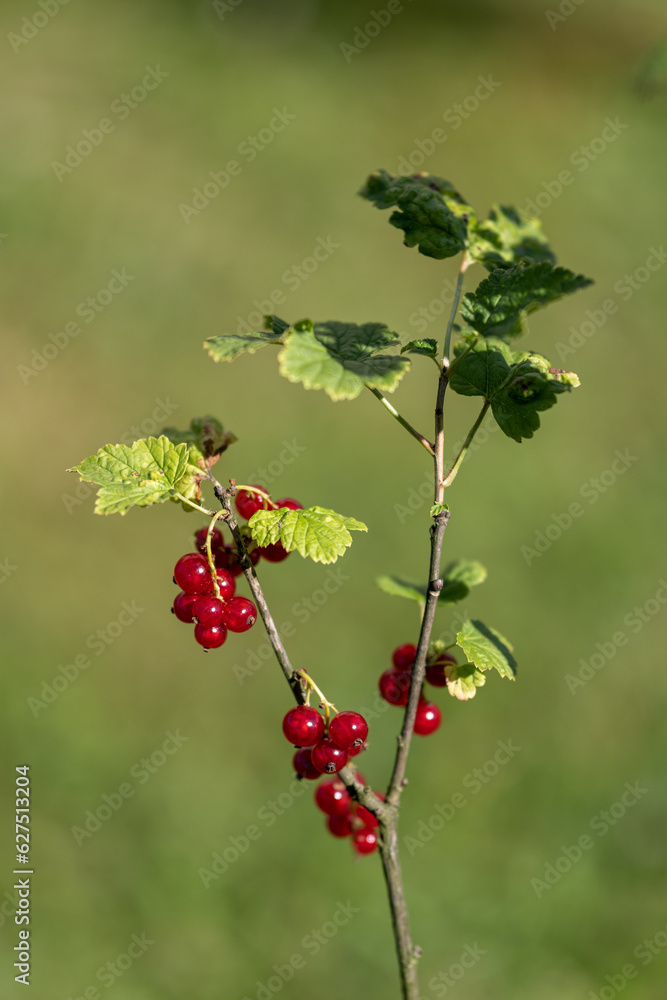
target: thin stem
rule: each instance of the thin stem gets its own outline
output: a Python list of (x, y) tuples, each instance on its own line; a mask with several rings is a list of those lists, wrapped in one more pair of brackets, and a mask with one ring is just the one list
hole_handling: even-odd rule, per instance
[(220, 596), (220, 590), (218, 582), (217, 573), (212, 551), (212, 535), (216, 521), (224, 517), (224, 512), (220, 511), (215, 514), (211, 520), (207, 532), (205, 546), (209, 567), (213, 581), (215, 595), (219, 600)]
[(434, 456), (434, 446), (419, 432), (400, 414), (380, 391), (373, 387), (367, 385), (367, 387), (385, 407), (391, 414), (412, 436), (416, 438), (423, 447), (428, 451), (431, 456)]
[(464, 459), (470, 445), (485, 416), (491, 403), (486, 399), (477, 419), (468, 434), (451, 468), (443, 480), (443, 487), (448, 487), (454, 480)]
[[(283, 644), (270, 611), (259, 580), (248, 554), (243, 537), (239, 530), (230, 499), (233, 492), (227, 492), (212, 475), (209, 468), (208, 477), (213, 484), (215, 495), (223, 509), (222, 515), (232, 534), (238, 552), (240, 565), (247, 580), (270, 642), (282, 671), (291, 689), (297, 704), (305, 704), (301, 673), (295, 671)], [(359, 780), (354, 765), (348, 764), (338, 772), (338, 777), (343, 781), (352, 797), (381, 820), (385, 810), (385, 804), (371, 789)]]
[(445, 337), (443, 357), (443, 363), (448, 364), (450, 355), (451, 337), (454, 322), (460, 299), (465, 272), (472, 262), (464, 251), (460, 267), (452, 306), (446, 330)]
[[(303, 678), (309, 691), (312, 689), (318, 695), (325, 710), (325, 721), (328, 728), (331, 711), (332, 709), (335, 715), (339, 713), (335, 706), (326, 697), (318, 686), (303, 668), (298, 671), (299, 676)], [(308, 704), (308, 692), (306, 695), (306, 704)]]
[(187, 504), (196, 510), (204, 514), (208, 517), (212, 517), (216, 512), (212, 510), (207, 509), (190, 500), (182, 495), (176, 491), (175, 495), (179, 500)]

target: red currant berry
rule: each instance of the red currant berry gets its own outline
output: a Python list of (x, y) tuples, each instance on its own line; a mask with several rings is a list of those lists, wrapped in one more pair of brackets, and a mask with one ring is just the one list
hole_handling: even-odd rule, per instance
[(297, 751), (293, 758), (293, 766), (299, 779), (315, 780), (321, 777), (321, 773), (312, 763), (311, 754), (312, 748), (302, 748)]
[(293, 499), (289, 498), (283, 498), (283, 499), (275, 501), (274, 504), (276, 508), (282, 508), (286, 507), (292, 510), (304, 510), (303, 505)]
[[(235, 591), (235, 584), (233, 575), (229, 570), (216, 568), (216, 577), (220, 593), (220, 600), (224, 602), (234, 597)], [(210, 589), (210, 595), (216, 596), (214, 588)]]
[(371, 828), (375, 828), (379, 826), (379, 821), (377, 817), (362, 805), (357, 805), (355, 817), (363, 823), (364, 827)]
[(439, 707), (431, 702), (420, 700), (418, 704), (414, 727), (415, 734), (424, 736), (429, 735), (437, 730), (441, 723), (442, 716)]
[(352, 835), (353, 832), (350, 815), (344, 815), (342, 816), (328, 816), (326, 824), (329, 831), (334, 837), (343, 838)]
[(346, 816), (352, 807), (352, 800), (343, 783), (337, 779), (331, 779), (321, 783), (316, 790), (315, 797), (316, 804), (326, 815), (339, 817)]
[(186, 623), (192, 623), (193, 619), (193, 603), (198, 599), (198, 595), (194, 594), (188, 594), (181, 591), (174, 600), (172, 610), (179, 621)]
[(411, 671), (417, 654), (417, 648), (412, 644), (405, 644), (396, 648), (392, 655), (392, 661), (394, 668), (398, 671)]
[(380, 676), (379, 683), (379, 687), (380, 693), (383, 699), (393, 705), (400, 706), (406, 706), (409, 692), (410, 675), (406, 673), (397, 671), (392, 668), (386, 671)]
[[(249, 490), (240, 490), (235, 497), (235, 504), (238, 514), (247, 521), (260, 509), (268, 509), (269, 505), (267, 500), (261, 495)], [(257, 483), (252, 485), (261, 490)]]
[(280, 542), (259, 548), (257, 551), (268, 561), (274, 563), (280, 562), (287, 558), (290, 554)]
[(211, 584), (211, 580), (207, 560), (199, 553), (188, 553), (179, 559), (174, 569), (174, 578), (177, 585), (186, 593), (203, 594), (207, 592)]
[(344, 711), (333, 718), (329, 727), (329, 738), (339, 746), (346, 750), (352, 747), (360, 747), (366, 740), (368, 733), (368, 726), (363, 716), (358, 713), (350, 711)]
[(352, 746), (345, 749), (347, 753), (349, 758), (356, 757), (360, 753), (366, 749), (366, 744), (362, 744), (358, 746)]
[[(428, 683), (434, 686), (442, 688), (447, 686), (448, 682), (445, 671), (445, 663), (440, 659), (426, 669), (425, 678)], [(456, 662), (452, 657), (448, 657), (448, 662)]]
[[(201, 554), (206, 554), (206, 541), (208, 529), (205, 527), (195, 533), (195, 546)], [(222, 547), (224, 543), (222, 534), (218, 528), (214, 528), (211, 534), (211, 546), (213, 551)]]
[(197, 597), (193, 607), (194, 618), (200, 626), (216, 626), (221, 624), (224, 605), (222, 601), (214, 597), (207, 596)]
[(346, 751), (325, 737), (312, 748), (312, 762), (314, 766), (323, 773), (336, 773), (347, 764), (348, 756)]
[(288, 742), (298, 747), (310, 747), (321, 740), (325, 731), (325, 723), (323, 718), (317, 710), (309, 706), (301, 705), (289, 710), (283, 720), (283, 732)]
[(234, 596), (224, 605), (222, 621), (226, 628), (237, 633), (244, 632), (251, 628), (255, 623), (257, 616), (257, 609), (253, 602), (247, 598)]
[(227, 637), (227, 630), (221, 625), (205, 626), (201, 624), (197, 624), (194, 631), (195, 639), (206, 650), (220, 647), (225, 641)]
[(378, 838), (377, 834), (374, 830), (364, 826), (362, 829), (356, 831), (353, 835), (353, 850), (359, 855), (367, 855), (372, 853), (378, 848)]

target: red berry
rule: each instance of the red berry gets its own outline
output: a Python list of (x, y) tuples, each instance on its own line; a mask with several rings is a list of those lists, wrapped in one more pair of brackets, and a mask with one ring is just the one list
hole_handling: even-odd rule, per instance
[(312, 748), (312, 762), (314, 766), (323, 773), (336, 773), (347, 764), (348, 756), (346, 751), (325, 737)]
[(366, 749), (366, 744), (362, 744), (358, 746), (353, 746), (346, 748), (347, 752), (349, 758), (355, 757), (364, 750)]
[(174, 600), (172, 610), (175, 615), (181, 622), (188, 623), (192, 623), (193, 619), (193, 604), (198, 599), (198, 595), (194, 594), (187, 594), (181, 591)]
[(206, 626), (215, 626), (221, 624), (224, 606), (222, 601), (214, 597), (207, 596), (197, 597), (193, 606), (194, 617), (199, 625)]
[[(195, 533), (195, 546), (202, 554), (206, 554), (206, 539), (208, 530), (206, 527), (199, 530)], [(214, 528), (211, 534), (211, 542), (212, 550), (220, 549), (223, 545), (223, 537), (221, 532), (218, 528)]]
[(366, 740), (368, 733), (368, 726), (363, 716), (358, 713), (350, 711), (344, 711), (333, 718), (329, 727), (329, 738), (339, 746), (346, 750), (352, 747), (360, 747)]
[(411, 671), (417, 654), (417, 648), (412, 644), (405, 644), (396, 648), (392, 655), (392, 661), (394, 668), (398, 671)]
[(374, 830), (364, 826), (362, 829), (356, 831), (353, 835), (353, 848), (355, 852), (360, 855), (367, 855), (372, 853), (377, 849), (378, 843), (378, 838), (377, 834)]
[(409, 692), (410, 675), (393, 669), (388, 669), (380, 676), (379, 683), (379, 687), (380, 693), (383, 699), (393, 705), (400, 706), (406, 706)]
[(225, 641), (227, 637), (227, 630), (221, 625), (205, 626), (201, 624), (197, 624), (194, 631), (195, 639), (206, 650), (220, 647)]
[(341, 816), (328, 816), (326, 824), (329, 831), (334, 837), (343, 838), (352, 835), (353, 831), (349, 814)]
[(273, 503), (276, 508), (282, 508), (286, 507), (292, 510), (304, 510), (303, 505), (293, 499), (289, 498), (284, 498)]
[(435, 732), (440, 726), (442, 717), (439, 707), (431, 702), (420, 700), (418, 704), (414, 727), (415, 734), (424, 736)]
[(290, 554), (279, 541), (277, 543), (258, 548), (258, 552), (268, 561), (274, 563), (280, 562), (287, 558)]
[(234, 596), (224, 605), (222, 621), (226, 628), (234, 632), (244, 632), (251, 628), (255, 623), (257, 616), (257, 609), (253, 602), (247, 598)]
[(179, 559), (174, 569), (174, 578), (177, 585), (186, 593), (203, 594), (210, 588), (211, 582), (207, 560), (199, 553), (188, 553)]
[(321, 783), (316, 790), (315, 797), (316, 804), (326, 815), (338, 817), (346, 816), (352, 807), (352, 800), (343, 783), (337, 779), (331, 779)]
[(314, 780), (321, 777), (321, 773), (312, 763), (311, 754), (312, 748), (302, 748), (297, 751), (293, 758), (293, 766), (299, 778), (310, 780)]
[[(426, 669), (425, 678), (428, 683), (434, 686), (442, 688), (447, 686), (448, 682), (445, 672), (445, 664), (440, 659)], [(456, 662), (452, 657), (448, 657), (448, 662)]]
[[(242, 518), (249, 520), (257, 510), (269, 508), (268, 501), (261, 495), (249, 490), (240, 490), (235, 497), (235, 504), (237, 511)], [(251, 484), (258, 489), (262, 489), (256, 484)]]
[(301, 705), (289, 710), (283, 720), (283, 732), (288, 742), (298, 747), (310, 747), (321, 740), (325, 731), (325, 723), (323, 718), (317, 710), (309, 706)]
[(379, 826), (379, 821), (377, 817), (362, 805), (357, 805), (355, 814), (357, 819), (361, 821), (366, 828), (374, 828)]
[[(233, 575), (229, 570), (217, 568), (215, 572), (220, 593), (220, 600), (224, 602), (232, 598), (235, 593), (235, 584)], [(213, 587), (209, 593), (215, 597), (215, 591)]]

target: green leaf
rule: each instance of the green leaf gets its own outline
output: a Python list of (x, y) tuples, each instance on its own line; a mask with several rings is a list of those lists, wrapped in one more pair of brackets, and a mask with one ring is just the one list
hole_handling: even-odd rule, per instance
[(401, 348), (401, 354), (408, 353), (412, 353), (429, 357), (436, 359), (438, 351), (438, 343), (435, 339), (427, 338), (423, 339), (413, 340)]
[(546, 261), (555, 264), (556, 259), (543, 233), (540, 219), (526, 217), (513, 207), (494, 205), (488, 219), (475, 224), (469, 251), (470, 255), (490, 270), (500, 267), (508, 267), (519, 262), (534, 263)]
[(448, 681), (447, 688), (450, 695), (461, 701), (469, 700), (475, 697), (477, 688), (485, 685), (486, 677), (471, 662), (460, 665), (447, 663), (445, 667), (445, 674)]
[(426, 599), (426, 588), (419, 585), (411, 583), (395, 576), (383, 575), (376, 579), (377, 586), (384, 592), (393, 596), (400, 596), (414, 601), (423, 605)]
[[(196, 449), (191, 452), (191, 461), (194, 456), (196, 464), (197, 457), (204, 458), (213, 458), (218, 456), (237, 440), (236, 436), (230, 431), (225, 431), (221, 422), (215, 417), (209, 415), (199, 418), (193, 418), (188, 429), (184, 431), (171, 427), (164, 428), (159, 434), (166, 436), (174, 444), (185, 443), (194, 445)], [(195, 456), (197, 451), (200, 456)]]
[(205, 348), (214, 361), (231, 361), (241, 354), (246, 353), (252, 354), (268, 344), (282, 344), (282, 335), (289, 328), (289, 324), (274, 315), (266, 315), (265, 319), (264, 330), (253, 334), (239, 334), (225, 335), (208, 338), (204, 343)]
[(260, 547), (280, 542), (289, 551), (297, 550), (301, 555), (322, 563), (333, 563), (343, 554), (352, 541), (350, 530), (368, 531), (366, 525), (352, 517), (345, 517), (331, 510), (315, 507), (303, 510), (292, 510), (288, 508), (257, 511), (248, 522), (253, 537)]
[(549, 261), (533, 264), (520, 263), (512, 267), (495, 269), (482, 281), (474, 292), (466, 293), (461, 305), (461, 315), (471, 328), (482, 336), (511, 337), (518, 336), (522, 331), (522, 318), (533, 311), (591, 284), (591, 280), (561, 267), (554, 267)]
[[(458, 602), (467, 596), (471, 587), (480, 584), (486, 579), (487, 572), (480, 562), (465, 560), (457, 560), (446, 567), (442, 574), (443, 586), (439, 594), (438, 603), (445, 604)], [(396, 576), (385, 575), (377, 578), (376, 583), (379, 588), (390, 595), (403, 597), (414, 601), (423, 605), (426, 601), (427, 587), (420, 584), (416, 584)]]
[(175, 446), (166, 436), (137, 440), (130, 447), (122, 444), (105, 446), (96, 453), (68, 471), (78, 473), (82, 481), (94, 483), (100, 487), (96, 498), (95, 512), (99, 514), (119, 513), (124, 515), (133, 506), (145, 506), (174, 498), (177, 492), (187, 496), (201, 476), (201, 470), (191, 462), (191, 446), (184, 442)]
[(332, 321), (313, 324), (307, 319), (290, 328), (284, 338), (284, 346), (279, 354), (280, 373), (293, 382), (300, 382), (308, 389), (324, 389), (333, 400), (352, 399), (361, 393), (365, 385), (384, 391), (393, 391), (410, 365), (409, 359), (378, 353), (399, 343), (398, 336), (381, 323), (356, 324)]
[(389, 218), (390, 223), (404, 232), (404, 244), (409, 247), (417, 246), (420, 253), (438, 260), (454, 256), (465, 249), (468, 243), (468, 224), (474, 222), (474, 211), (448, 181), (430, 174), (422, 174), (415, 176), (394, 176), (383, 170), (379, 170), (370, 175), (359, 194), (380, 209), (396, 206), (397, 210)]
[(455, 357), (459, 358), (452, 367), (449, 382), (451, 389), (461, 395), (481, 396), (490, 402), (494, 417), (505, 434), (519, 442), (524, 438), (530, 438), (540, 425), (538, 413), (553, 406), (561, 393), (569, 391), (580, 384), (577, 376), (573, 373), (551, 368), (548, 360), (540, 355), (523, 352), (515, 353), (502, 341), (495, 338), (479, 340), (471, 346), (467, 341), (459, 341), (455, 347)]
[(514, 679), (516, 672), (516, 662), (512, 654), (513, 648), (501, 634), (478, 620), (473, 619), (464, 621), (461, 629), (457, 634), (457, 644), (463, 651), (469, 661), (482, 671), (494, 668), (504, 677)]
[(448, 505), (444, 503), (434, 503), (429, 511), (429, 517), (435, 518), (449, 509)]

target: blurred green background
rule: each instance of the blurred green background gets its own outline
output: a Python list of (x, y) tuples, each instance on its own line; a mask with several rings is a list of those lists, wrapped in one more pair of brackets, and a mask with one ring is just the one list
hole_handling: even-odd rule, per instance
[[(423, 948), (421, 992), (425, 999), (446, 995), (445, 975), (468, 946), (485, 952), (456, 986), (456, 997), (573, 1000), (616, 988), (623, 965), (637, 967), (626, 994), (640, 1000), (665, 996), (665, 755), (664, 606), (654, 599), (667, 572), (661, 539), (664, 520), (664, 273), (641, 271), (629, 296), (625, 284), (665, 238), (666, 95), (641, 100), (632, 81), (665, 29), (661, 0), (589, 0), (547, 8), (527, 1), (408, 2), (362, 50), (344, 53), (371, 15), (363, 4), (148, 2), (5, 2), (3, 13), (1, 243), (4, 280), (2, 617), (4, 644), (0, 737), (4, 820), (0, 829), (3, 998), (24, 995), (13, 981), (12, 811), (15, 765), (30, 764), (33, 793), (33, 991), (48, 1000), (102, 996), (125, 1000), (288, 998), (395, 997), (398, 991), (384, 887), (377, 858), (355, 863), (348, 845), (327, 835), (308, 788), (297, 798), (280, 721), (290, 696), (256, 629), (204, 657), (170, 613), (172, 567), (202, 520), (171, 505), (101, 520), (64, 470), (103, 445), (212, 411), (240, 437), (217, 469), (246, 483), (273, 461), (271, 490), (362, 518), (370, 527), (344, 558), (336, 592), (312, 612), (329, 571), (296, 557), (262, 572), (276, 620), (295, 626), (289, 648), (295, 663), (310, 669), (339, 707), (372, 709), (393, 646), (416, 638), (415, 608), (373, 588), (380, 572), (425, 575), (428, 503), (406, 516), (409, 498), (430, 475), (427, 457), (370, 396), (338, 405), (279, 378), (271, 351), (216, 367), (200, 348), (205, 336), (234, 331), (278, 289), (282, 316), (384, 321), (408, 337), (443, 335), (444, 316), (417, 329), (413, 313), (437, 299), (457, 268), (402, 248), (400, 234), (354, 193), (372, 168), (398, 171), (401, 157), (455, 182), (483, 215), (495, 200), (522, 206), (542, 193), (543, 223), (562, 264), (596, 278), (595, 286), (531, 318), (529, 345), (582, 378), (582, 387), (543, 416), (540, 433), (520, 447), (498, 433), (479, 448), (451, 490), (446, 556), (481, 558), (490, 580), (453, 612), (479, 615), (513, 639), (521, 670), (516, 685), (492, 677), (473, 702), (461, 705), (441, 693), (443, 728), (413, 748), (400, 834), (423, 841), (402, 853), (414, 935)], [(400, 715), (391, 709), (374, 717), (362, 771), (379, 788), (386, 783)], [(418, 357), (392, 401), (427, 430), (435, 377), (430, 363)], [(240, 174), (187, 223), (180, 208), (233, 158), (243, 164)], [(205, 889), (200, 873), (253, 823), (262, 835)], [(72, 831), (128, 781), (134, 794), (79, 846)], [(585, 513), (537, 558), (521, 553), (576, 500)], [(549, 889), (533, 883), (586, 833), (595, 844)], [(124, 270), (132, 279), (89, 323), (76, 309)], [(447, 420), (450, 452), (477, 414), (477, 403), (454, 396)], [(522, 748), (475, 793), (469, 773), (492, 760), (501, 739)], [(31, 702), (83, 653), (91, 664), (43, 709)], [(53, 168), (105, 117), (114, 128), (73, 168)], [(645, 792), (603, 835), (595, 819), (637, 781)], [(144, 610), (102, 651), (93, 636), (117, 619), (124, 601)], [(295, 117), (251, 159), (242, 144), (268, 127), (277, 109)], [(140, 761), (160, 750), (169, 730), (188, 739), (143, 781)], [(600, 136), (609, 117), (627, 126), (582, 169), (580, 149)], [(473, 96), (481, 78), (494, 80), (493, 92), (455, 126), (455, 105)], [(320, 947), (308, 936), (330, 923), (348, 901), (357, 911)], [(336, 245), (313, 273), (292, 277), (321, 240)], [(150, 66), (161, 81), (131, 108), (121, 97), (141, 85)], [(571, 691), (566, 681), (594, 656), (603, 647), (593, 679)], [(458, 791), (468, 802), (445, 824), (435, 809)], [(144, 933), (152, 943), (139, 958), (108, 969)], [(269, 979), (297, 953), (305, 960), (288, 983)], [(635, 459), (617, 480), (609, 472), (617, 449)], [(597, 328), (592, 318), (610, 298), (619, 308)], [(556, 198), (554, 181), (568, 168), (575, 179)], [(588, 321), (574, 354), (560, 349)], [(61, 332), (78, 320), (82, 332), (68, 341)], [(447, 137), (432, 150), (427, 141), (438, 127)], [(633, 953), (644, 939), (655, 939), (654, 952)], [(647, 605), (639, 627), (623, 619)], [(285, 463), (285, 441), (299, 454)], [(484, 275), (473, 267), (467, 289)]]

